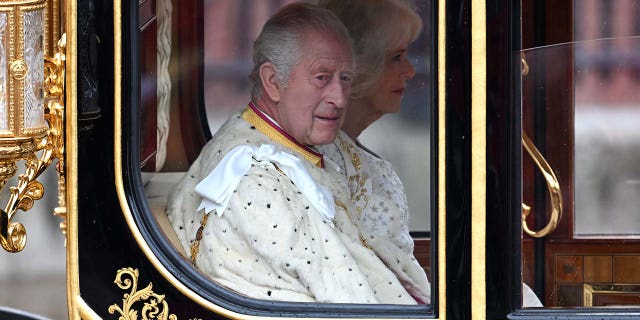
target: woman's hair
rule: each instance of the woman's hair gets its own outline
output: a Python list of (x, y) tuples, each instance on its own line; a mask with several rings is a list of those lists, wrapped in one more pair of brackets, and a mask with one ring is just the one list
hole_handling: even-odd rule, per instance
[[(352, 43), (348, 31), (338, 18), (330, 11), (313, 4), (296, 2), (283, 7), (266, 22), (261, 32), (253, 44), (253, 57), (254, 65), (249, 77), (253, 86), (251, 95), (253, 100), (257, 101), (262, 95), (262, 85), (259, 73), (261, 65), (267, 62), (272, 62), (277, 73), (277, 81), (286, 88), (292, 68), (302, 60), (302, 43), (306, 32), (318, 32), (331, 34), (352, 48)], [(352, 49), (352, 60), (355, 60)]]
[(350, 98), (355, 99), (361, 98), (365, 93), (379, 78), (384, 69), (386, 56), (394, 47), (404, 42), (413, 42), (421, 32), (422, 21), (415, 9), (408, 1), (401, 0), (319, 0), (319, 6), (334, 12), (347, 28), (353, 41), (357, 67)]

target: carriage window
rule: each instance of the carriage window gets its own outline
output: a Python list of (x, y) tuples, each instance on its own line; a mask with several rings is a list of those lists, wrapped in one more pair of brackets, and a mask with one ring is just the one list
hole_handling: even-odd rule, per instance
[(523, 51), (518, 54), (523, 63), (522, 89), (523, 133), (527, 147), (523, 154), (523, 210), (531, 213), (524, 223), (526, 230), (523, 241), (523, 281), (532, 287), (546, 307), (557, 307), (638, 305), (638, 278), (636, 270), (640, 265), (640, 221), (637, 214), (640, 203), (640, 170), (637, 164), (640, 159), (640, 132), (635, 124), (640, 120), (640, 60), (637, 53), (640, 48), (640, 28), (635, 17), (640, 10), (640, 1), (594, 1), (557, 2), (557, 10), (544, 16), (545, 22), (537, 21), (530, 14), (534, 9), (532, 2), (523, 1)]
[[(141, 145), (140, 155), (143, 181), (149, 206), (164, 233), (180, 253), (215, 284), (250, 297), (265, 300), (308, 302), (339, 302), (431, 305), (431, 208), (431, 126), (433, 107), (433, 2), (414, 0), (410, 8), (412, 17), (410, 26), (391, 25), (388, 29), (401, 35), (390, 37), (378, 63), (379, 77), (394, 74), (398, 80), (372, 82), (359, 101), (352, 96), (347, 102), (347, 110), (359, 110), (351, 106), (364, 101), (376, 101), (373, 107), (382, 108), (384, 116), (353, 134), (345, 128), (334, 141), (315, 146), (300, 140), (288, 151), (306, 161), (311, 158), (313, 166), (303, 165), (310, 180), (290, 173), (302, 165), (286, 162), (276, 154), (269, 161), (257, 160), (264, 144), (256, 145), (238, 182), (227, 187), (229, 201), (220, 206), (216, 199), (200, 203), (208, 191), (199, 194), (196, 207), (183, 205), (187, 200), (174, 201), (176, 194), (195, 194), (194, 187), (225, 192), (219, 179), (206, 186), (200, 182), (216, 175), (216, 169), (237, 149), (207, 145), (208, 140), (229, 142), (239, 135), (229, 123), (241, 123), (248, 145), (265, 137), (277, 142), (290, 137), (275, 132), (287, 131), (256, 106), (248, 106), (252, 95), (250, 75), (253, 68), (252, 47), (264, 23), (292, 0), (242, 1), (203, 0), (191, 14), (184, 7), (174, 8), (175, 12), (163, 17), (162, 1), (158, 1), (156, 18), (140, 26), (142, 80)], [(315, 296), (338, 289), (329, 286), (319, 291), (316, 287), (326, 286), (330, 278), (354, 283), (353, 293), (342, 298)], [(273, 212), (267, 220), (241, 220), (242, 212), (233, 210)], [(195, 20), (201, 23), (201, 42), (190, 30)], [(315, 195), (327, 191), (333, 194), (333, 201), (328, 204)], [(357, 111), (346, 111), (345, 124), (355, 115)], [(323, 162), (313, 162), (318, 153), (323, 155)], [(304, 204), (294, 204), (294, 198), (304, 200)], [(187, 211), (192, 217), (187, 219), (180, 215)], [(202, 12), (204, 17), (194, 17), (193, 12)], [(149, 50), (152, 42), (157, 44), (157, 50)], [(208, 157), (198, 159), (201, 150)], [(170, 39), (172, 46), (160, 39)], [(282, 207), (290, 211), (278, 213)], [(214, 211), (207, 211), (212, 202)]]

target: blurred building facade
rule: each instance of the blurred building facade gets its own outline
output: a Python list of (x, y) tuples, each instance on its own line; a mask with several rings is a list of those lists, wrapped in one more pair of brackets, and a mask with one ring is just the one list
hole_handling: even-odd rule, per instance
[(575, 70), (574, 74), (575, 114), (575, 233), (586, 236), (640, 236), (640, 165), (640, 131), (636, 125), (640, 120), (640, 18), (640, 0), (580, 0), (574, 2)]

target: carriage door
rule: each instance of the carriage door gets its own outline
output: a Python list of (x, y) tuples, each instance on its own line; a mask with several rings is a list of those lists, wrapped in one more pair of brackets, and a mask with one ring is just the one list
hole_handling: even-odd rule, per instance
[(640, 42), (640, 25), (636, 18), (640, 10), (640, 1), (612, 1), (600, 0), (578, 1), (527, 1), (522, 1), (521, 100), (522, 105), (523, 215), (527, 215), (522, 225), (524, 230), (522, 259), (524, 282), (530, 285), (541, 299), (545, 307), (577, 307), (635, 305), (640, 304), (640, 240), (640, 143)]

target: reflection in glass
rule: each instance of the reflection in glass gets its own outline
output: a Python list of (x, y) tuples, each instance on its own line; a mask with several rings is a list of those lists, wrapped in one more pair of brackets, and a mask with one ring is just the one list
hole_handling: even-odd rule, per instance
[(640, 37), (595, 41), (577, 45), (576, 56), (575, 102), (575, 208), (576, 212), (575, 225), (575, 234), (583, 236), (602, 236), (631, 235), (640, 236), (640, 216), (638, 212), (640, 205), (640, 134), (638, 127), (640, 116)]
[[(637, 107), (640, 100), (640, 79), (639, 72), (640, 58), (637, 53), (640, 48), (638, 37), (627, 37), (614, 39), (585, 41), (561, 46), (527, 50), (526, 55), (530, 64), (553, 60), (560, 65), (575, 64), (573, 71), (574, 79), (573, 98), (576, 102), (572, 107), (576, 123), (566, 124), (574, 126), (575, 152), (568, 145), (564, 152), (575, 154), (575, 236), (587, 236), (640, 235), (640, 218), (635, 214), (640, 203), (638, 184), (639, 168), (634, 164), (640, 156), (637, 152), (639, 132), (634, 126), (640, 114)], [(548, 79), (561, 77), (546, 70)], [(557, 69), (556, 73), (561, 73), (563, 69)]]

